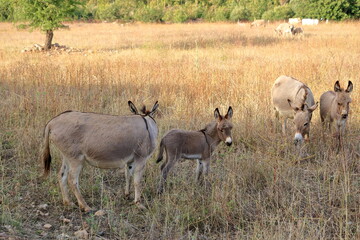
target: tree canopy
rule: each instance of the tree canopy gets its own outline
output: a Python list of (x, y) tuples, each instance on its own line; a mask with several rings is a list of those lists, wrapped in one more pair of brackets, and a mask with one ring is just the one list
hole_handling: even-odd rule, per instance
[(22, 21), (26, 21), (26, 23), (21, 25), (25, 27), (29, 27), (32, 29), (38, 29), (46, 33), (46, 38), (44, 47), (46, 51), (51, 48), (51, 44), (53, 36), (53, 31), (59, 28), (64, 27), (63, 21), (74, 18), (75, 17), (81, 3), (79, 0), (12, 0), (14, 15), (13, 17), (15, 21), (17, 20)]
[[(0, 0), (0, 21), (13, 21), (17, 19), (32, 19), (31, 26), (44, 30), (49, 29), (55, 29), (61, 27), (61, 22), (69, 17), (74, 19), (97, 20), (115, 20), (132, 21), (155, 22), (183, 22), (196, 19), (202, 19), (206, 21), (230, 21), (264, 19), (274, 20), (285, 19), (289, 17), (314, 18), (335, 20), (360, 19), (360, 0), (250, 0)], [(25, 7), (27, 15), (21, 11), (19, 1)], [(81, 1), (84, 5), (78, 5)]]

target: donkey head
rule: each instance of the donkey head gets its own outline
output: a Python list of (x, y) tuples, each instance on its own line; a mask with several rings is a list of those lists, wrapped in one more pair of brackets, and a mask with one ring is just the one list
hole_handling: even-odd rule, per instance
[(217, 131), (219, 138), (223, 141), (229, 146), (232, 144), (231, 129), (232, 131), (233, 125), (230, 121), (232, 117), (233, 113), (232, 107), (230, 105), (225, 116), (222, 116), (219, 111), (217, 107), (214, 112), (214, 116), (217, 121)]
[(295, 112), (294, 118), (295, 128), (296, 126), (296, 131), (294, 139), (294, 144), (297, 145), (302, 144), (303, 140), (308, 140), (309, 136), (310, 128), (310, 124), (312, 116), (312, 112), (318, 107), (318, 103), (317, 103), (310, 107), (308, 107), (306, 103), (302, 103), (301, 107), (297, 107), (292, 104), (291, 100), (288, 99), (289, 106), (292, 107)]
[(137, 115), (140, 115), (153, 117), (159, 105), (157, 100), (151, 110), (147, 110), (145, 105), (142, 107), (141, 112), (140, 114), (134, 104), (130, 101), (128, 101), (128, 104), (131, 112)]
[(335, 85), (334, 86), (334, 90), (336, 94), (335, 103), (336, 111), (337, 115), (341, 116), (341, 120), (342, 119), (346, 120), (348, 116), (349, 112), (349, 103), (352, 101), (350, 97), (350, 93), (353, 89), (353, 85), (351, 81), (348, 82), (348, 86), (346, 90), (340, 87), (339, 81), (336, 81)]

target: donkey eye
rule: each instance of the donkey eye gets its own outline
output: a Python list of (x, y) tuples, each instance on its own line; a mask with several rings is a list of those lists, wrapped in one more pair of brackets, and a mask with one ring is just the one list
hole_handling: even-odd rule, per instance
[(341, 106), (343, 104), (339, 103), (338, 102), (338, 106)]
[(307, 126), (308, 124), (308, 122), (307, 122), (303, 124), (305, 125), (303, 126)]

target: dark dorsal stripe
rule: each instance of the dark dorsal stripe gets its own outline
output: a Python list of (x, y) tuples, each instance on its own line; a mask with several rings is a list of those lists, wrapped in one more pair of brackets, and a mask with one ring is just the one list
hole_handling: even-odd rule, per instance
[(151, 136), (148, 125), (147, 120), (146, 121), (145, 117), (148, 116), (156, 123), (156, 122), (151, 116), (147, 115), (138, 115), (141, 116), (145, 123), (146, 129), (148, 132), (150, 142), (150, 146), (152, 145), (152, 141)]

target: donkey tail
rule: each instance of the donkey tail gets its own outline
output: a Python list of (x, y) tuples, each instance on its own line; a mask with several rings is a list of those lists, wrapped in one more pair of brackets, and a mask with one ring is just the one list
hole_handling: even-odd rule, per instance
[(42, 153), (40, 157), (42, 159), (40, 159), (42, 163), (44, 168), (44, 172), (43, 173), (42, 178), (46, 178), (49, 175), (50, 171), (51, 157), (50, 153), (49, 140), (49, 135), (50, 129), (49, 124), (47, 124), (44, 131), (44, 147), (42, 151)]
[(158, 157), (156, 161), (156, 163), (159, 163), (161, 160), (162, 162), (164, 150), (164, 145), (163, 140), (161, 140), (160, 145), (160, 147)]

